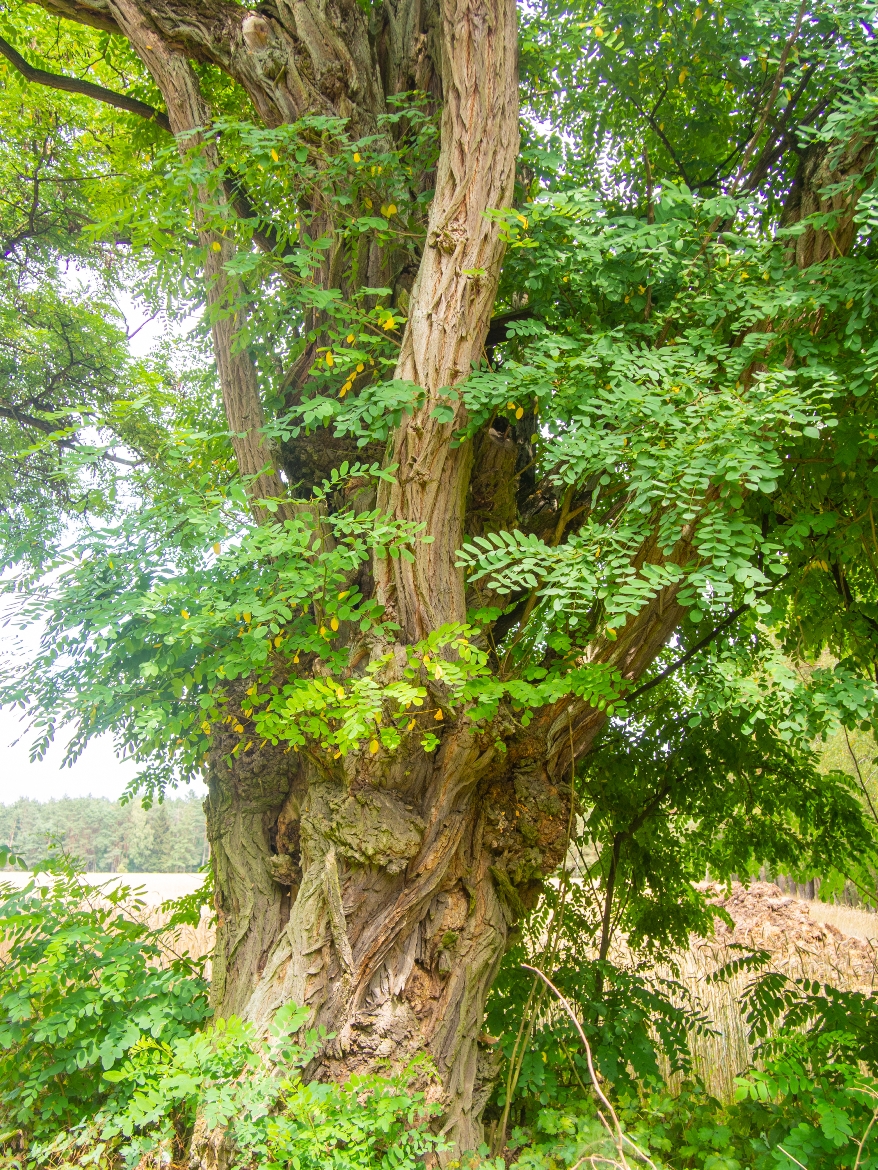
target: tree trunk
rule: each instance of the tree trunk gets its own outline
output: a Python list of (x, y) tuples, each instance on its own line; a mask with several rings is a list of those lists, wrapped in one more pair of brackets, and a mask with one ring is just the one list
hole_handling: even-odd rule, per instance
[[(209, 822), (218, 878), (220, 926), (213, 994), (221, 1012), (240, 1012), (263, 1027), (289, 999), (306, 1004), (334, 1034), (323, 1072), (337, 1077), (387, 1060), (396, 1065), (429, 1050), (441, 1077), (447, 1128), (463, 1150), (481, 1141), (479, 1043), (485, 1000), (506, 945), (508, 928), (523, 910), (517, 887), (532, 887), (561, 861), (568, 798), (525, 752), (497, 759), (495, 735), (447, 720), (436, 755), (426, 755), (414, 735), (394, 756), (349, 757), (345, 762), (265, 751), (226, 770), (219, 761), (227, 747), (218, 741), (210, 779)], [(377, 561), (374, 568), (380, 596), (402, 626), (403, 645), (465, 615), (463, 577), (454, 563), (461, 536), (470, 465), (469, 446), (451, 447), (450, 436), (463, 417), (442, 425), (430, 416), (441, 391), (459, 381), (480, 356), (496, 291), (502, 245), (484, 210), (510, 204), (518, 144), (516, 16), (513, 0), (470, 0), (443, 11), (444, 101), (439, 171), (423, 260), (411, 296), (410, 317), (396, 374), (425, 389), (425, 405), (396, 435), (397, 481), (380, 503), (399, 519), (422, 522), (434, 540), (416, 562)]]

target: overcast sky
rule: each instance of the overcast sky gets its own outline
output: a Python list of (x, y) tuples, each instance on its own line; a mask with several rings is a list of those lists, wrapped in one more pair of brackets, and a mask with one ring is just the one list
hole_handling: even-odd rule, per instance
[[(26, 734), (21, 711), (0, 707), (0, 803), (10, 803), (21, 797), (46, 800), (67, 796), (101, 796), (117, 800), (139, 768), (132, 763), (122, 763), (116, 759), (111, 742), (106, 736), (93, 742), (71, 768), (62, 768), (61, 763), (69, 736), (62, 733), (43, 761), (30, 763), (29, 747), (35, 737)], [(164, 320), (146, 321), (144, 312), (132, 302), (116, 298), (126, 317), (130, 334), (138, 330), (131, 342), (131, 351), (138, 356), (144, 356), (165, 333), (168, 327)], [(19, 639), (17, 632), (0, 626), (0, 655), (18, 652), (16, 646)], [(180, 794), (188, 793), (190, 787), (181, 787)]]

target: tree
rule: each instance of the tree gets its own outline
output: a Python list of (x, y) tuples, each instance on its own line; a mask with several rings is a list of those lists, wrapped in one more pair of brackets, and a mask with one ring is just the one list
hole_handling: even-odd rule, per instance
[[(574, 771), (610, 720), (693, 656), (716, 651), (691, 710), (765, 720), (798, 739), (870, 719), (875, 703), (874, 370), (874, 37), (864, 9), (840, 0), (812, 10), (787, 3), (536, 5), (521, 18), (525, 144), (519, 151), (517, 15), (509, 0), (276, 6), (253, 12), (216, 0), (42, 0), (68, 54), (60, 81), (45, 17), (22, 7), (0, 48), (18, 74), (70, 96), (57, 149), (92, 201), (69, 233), (106, 258), (110, 284), (132, 273), (153, 303), (191, 304), (200, 267), (226, 428), (221, 434), (206, 381), (166, 364), (133, 370), (111, 328), (94, 384), (42, 391), (45, 358), (16, 367), (7, 441), (17, 466), (61, 484), (124, 482), (127, 498), (48, 504), (10, 496), (8, 559), (21, 563), (22, 618), (47, 623), (41, 655), (8, 678), (4, 696), (29, 708), (43, 737), (72, 722), (72, 753), (101, 730), (143, 761), (147, 795), (205, 768), (219, 925), (212, 994), (218, 1009), (266, 1024), (285, 1001), (299, 1001), (336, 1035), (321, 1070), (334, 1076), (428, 1049), (443, 1080), (448, 1128), (464, 1149), (478, 1145), (486, 1075), (479, 1044), (485, 1001), (510, 935), (566, 854), (574, 821)], [(52, 203), (16, 163), (19, 219), (29, 192), (37, 209), (5, 253), (53, 255)], [(97, 517), (59, 558), (42, 536), (43, 514)], [(128, 371), (132, 393), (104, 394), (108, 365)], [(796, 676), (780, 653), (814, 664), (827, 648), (834, 663)], [(49, 69), (24, 59), (30, 35)], [(93, 67), (106, 86), (69, 77)], [(10, 104), (41, 100), (12, 87)]]

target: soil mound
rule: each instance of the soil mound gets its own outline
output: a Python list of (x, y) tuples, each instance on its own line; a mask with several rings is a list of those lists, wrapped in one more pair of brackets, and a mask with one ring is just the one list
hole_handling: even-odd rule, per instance
[(786, 971), (793, 978), (802, 976), (835, 983), (839, 986), (860, 987), (878, 985), (878, 951), (868, 941), (845, 934), (831, 923), (818, 921), (811, 916), (808, 903), (785, 894), (775, 883), (755, 882), (747, 886), (734, 882), (730, 892), (723, 886), (714, 884), (701, 887), (716, 894), (709, 901), (728, 912), (734, 923), (733, 930), (724, 922), (716, 921), (713, 943), (722, 947), (734, 944), (771, 952), (773, 968)]

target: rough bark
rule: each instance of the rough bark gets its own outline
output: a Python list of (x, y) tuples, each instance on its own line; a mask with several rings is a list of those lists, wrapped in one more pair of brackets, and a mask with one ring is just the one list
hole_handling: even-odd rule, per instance
[(784, 228), (790, 228), (817, 214), (826, 217), (820, 227), (809, 226), (796, 237), (793, 251), (795, 261), (800, 268), (846, 256), (852, 246), (856, 230), (855, 215), (860, 195), (873, 179), (875, 164), (875, 143), (873, 137), (859, 137), (849, 144), (816, 141), (804, 151), (796, 178), (784, 211), (782, 221)]
[[(491, 733), (449, 722), (436, 756), (425, 755), (413, 739), (391, 759), (352, 758), (333, 767), (326, 759), (255, 757), (253, 777), (239, 763), (231, 776), (215, 766), (209, 803), (222, 913), (221, 942), (215, 970), (215, 995), (223, 1011), (238, 1010), (263, 1026), (287, 999), (308, 1004), (336, 1035), (324, 1070), (338, 1076), (386, 1058), (398, 1062), (426, 1049), (432, 1053), (442, 1081), (447, 1126), (463, 1149), (480, 1142), (479, 1038), (485, 999), (505, 948), (508, 928), (522, 911), (521, 893), (561, 861), (567, 799), (527, 752), (498, 762)], [(409, 573), (375, 563), (380, 593), (397, 614), (407, 642), (465, 615), (462, 574), (453, 566), (461, 535), (470, 464), (469, 447), (450, 445), (453, 424), (440, 424), (430, 416), (443, 390), (462, 379), (482, 350), (496, 290), (501, 252), (497, 229), (482, 214), (511, 200), (518, 141), (515, 7), (511, 1), (448, 4), (443, 14), (444, 103), (439, 171), (423, 260), (410, 299), (410, 317), (396, 374), (423, 388), (425, 404), (396, 437), (393, 461), (401, 464), (396, 485), (388, 491), (382, 505), (400, 519), (421, 521), (435, 540)], [(528, 842), (513, 826), (528, 807)]]
[(393, 610), (408, 640), (417, 641), (442, 624), (465, 619), (463, 575), (455, 567), (455, 554), (461, 543), (465, 500), (472, 456), (470, 444), (452, 445), (449, 437), (465, 422), (464, 407), (457, 401), (453, 420), (442, 424), (432, 416), (437, 403), (466, 375), (482, 355), (496, 292), (502, 249), (498, 228), (483, 216), (486, 210), (511, 205), (518, 145), (517, 52), (515, 6), (502, 0), (494, 4), (447, 0), (443, 8), (444, 96), (441, 156), (422, 263), (411, 298), (411, 310), (396, 374), (425, 389), (425, 405), (398, 428), (394, 438), (393, 461), (399, 465), (395, 484), (383, 489), (378, 501), (394, 516), (422, 523), (433, 543), (425, 547), (415, 562), (381, 561), (376, 567), (379, 597)]

